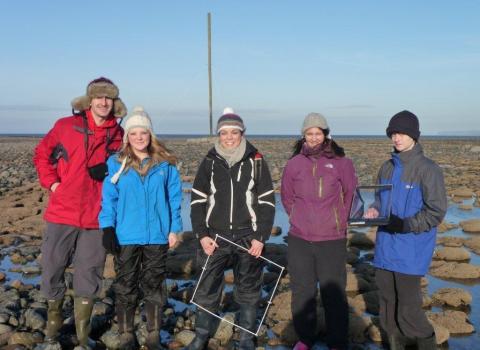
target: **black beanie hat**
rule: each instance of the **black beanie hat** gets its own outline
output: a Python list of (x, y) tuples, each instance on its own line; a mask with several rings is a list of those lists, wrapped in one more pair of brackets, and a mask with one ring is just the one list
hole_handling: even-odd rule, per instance
[(405, 134), (409, 136), (417, 142), (420, 136), (419, 123), (417, 116), (409, 111), (405, 110), (396, 114), (392, 117), (386, 130), (386, 135), (390, 138), (393, 133), (398, 133)]

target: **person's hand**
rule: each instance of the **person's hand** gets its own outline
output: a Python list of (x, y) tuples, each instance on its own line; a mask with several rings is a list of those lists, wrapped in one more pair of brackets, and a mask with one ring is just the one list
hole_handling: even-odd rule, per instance
[(170, 250), (171, 249), (176, 247), (178, 241), (177, 236), (175, 233), (169, 233), (168, 238), (168, 242)]
[(405, 221), (399, 217), (391, 213), (389, 222), (385, 227), (386, 230), (393, 233), (403, 233), (407, 232), (405, 225)]
[(248, 251), (249, 254), (257, 258), (261, 255), (264, 245), (265, 244), (255, 239), (252, 239), (250, 248)]
[(120, 245), (114, 227), (107, 227), (102, 229), (103, 231), (102, 243), (107, 253), (115, 255), (116, 254), (121, 251), (120, 250)]
[(60, 182), (56, 182), (52, 184), (50, 188), (50, 189), (52, 193), (55, 192), (55, 191), (60, 184)]
[(378, 217), (379, 215), (379, 213), (377, 209), (373, 208), (369, 208), (364, 215), (364, 218), (367, 219), (373, 219)]
[(208, 236), (204, 236), (200, 241), (200, 243), (206, 255), (212, 255), (215, 249), (218, 248), (218, 244), (210, 237)]

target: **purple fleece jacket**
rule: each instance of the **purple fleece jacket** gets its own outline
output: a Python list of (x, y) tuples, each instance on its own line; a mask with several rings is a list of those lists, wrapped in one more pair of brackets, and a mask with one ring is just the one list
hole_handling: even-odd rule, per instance
[(345, 238), (348, 217), (353, 196), (357, 184), (357, 180), (353, 163), (349, 158), (343, 157), (328, 158), (324, 156), (318, 158), (308, 157), (299, 153), (288, 161), (283, 173), (281, 188), (281, 197), (283, 205), (289, 217), (290, 227), (289, 234), (293, 235), (308, 241), (325, 241)]

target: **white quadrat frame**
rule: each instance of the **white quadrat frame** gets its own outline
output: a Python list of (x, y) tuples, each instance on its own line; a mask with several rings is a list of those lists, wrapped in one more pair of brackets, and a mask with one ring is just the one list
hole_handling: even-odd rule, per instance
[[(286, 268), (260, 255), (259, 258), (277, 267), (281, 270), (278, 278), (276, 282), (273, 290), (267, 303), (264, 314), (263, 314), (256, 332), (253, 332), (235, 323), (228, 320), (224, 317), (222, 317), (212, 312), (206, 308), (199, 304), (194, 301), (194, 298), (208, 264), (211, 255), (208, 255), (205, 263), (202, 269), (202, 271), (198, 280), (190, 302), (203, 310), (213, 316), (219, 319), (243, 330), (255, 336), (258, 336), (263, 322), (265, 318), (274, 296), (278, 285), (285, 269)], [(229, 243), (243, 250), (248, 251), (248, 249), (220, 235), (216, 234), (214, 242), (216, 243), (218, 238)]]

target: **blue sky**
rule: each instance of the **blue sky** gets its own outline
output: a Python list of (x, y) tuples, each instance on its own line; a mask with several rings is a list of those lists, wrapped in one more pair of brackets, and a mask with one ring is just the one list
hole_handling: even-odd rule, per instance
[(480, 130), (480, 1), (160, 1), (15, 1), (0, 1), (0, 133), (46, 133), (58, 117), (70, 115), (70, 100), (84, 93), (87, 83), (98, 76), (110, 77), (119, 87), (121, 97), (129, 109), (142, 104), (153, 119), (155, 132), (163, 134), (208, 134), (207, 12), (212, 12), (212, 54), (214, 123), (225, 106), (231, 106), (243, 117), (249, 134), (298, 134), (304, 115), (313, 111), (322, 113), (327, 117), (333, 134), (383, 134), (389, 117), (406, 108), (419, 116), (423, 134), (454, 133)]

